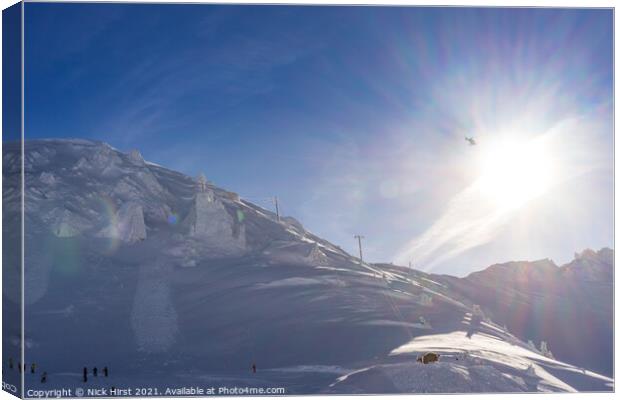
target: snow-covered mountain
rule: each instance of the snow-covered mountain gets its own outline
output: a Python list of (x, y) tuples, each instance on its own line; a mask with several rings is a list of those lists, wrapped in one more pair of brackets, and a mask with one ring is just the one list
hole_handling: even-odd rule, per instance
[[(511, 323), (498, 318), (491, 300), (476, 297), (470, 290), (494, 279), (473, 275), (465, 279), (431, 275), (393, 265), (363, 264), (335, 245), (314, 235), (292, 217), (282, 218), (200, 178), (196, 179), (148, 162), (136, 150), (125, 154), (103, 143), (80, 140), (38, 140), (25, 143), (25, 295), (26, 363), (35, 363), (48, 373), (48, 382), (42, 385), (36, 375), (27, 374), (27, 385), (51, 388), (80, 382), (82, 367), (109, 366), (111, 377), (90, 379), (83, 387), (145, 385), (161, 388), (198, 384), (286, 388), (289, 393), (468, 392), (614, 390), (610, 374), (599, 375), (559, 357), (552, 337), (544, 336), (555, 356), (532, 348), (523, 340), (531, 338), (513, 333)], [(19, 232), (5, 228), (20, 217), (19, 146), (5, 142), (3, 158), (3, 229), (7, 240), (17, 240)], [(19, 274), (15, 249), (4, 249), (4, 303), (13, 305), (19, 301)], [(596, 272), (584, 273), (568, 266), (561, 269), (577, 285), (594, 277), (605, 279), (596, 262), (581, 261), (587, 268), (596, 263)], [(17, 359), (19, 327), (5, 324), (4, 353)], [(442, 356), (436, 365), (415, 363), (418, 353), (437, 350)], [(249, 368), (254, 362), (259, 370), (254, 375)], [(592, 352), (583, 348), (583, 360)], [(18, 374), (4, 367), (3, 374)]]
[(482, 271), (472, 273), (464, 279), (440, 278), (458, 293), (482, 306), (494, 321), (507, 327), (512, 333), (526, 340), (531, 340), (537, 344), (546, 340), (556, 358), (588, 368), (609, 376), (613, 375), (613, 250), (605, 248), (597, 252), (588, 249), (575, 255), (575, 259), (564, 266), (557, 266), (550, 260), (541, 260), (533, 262), (512, 262), (494, 265)]

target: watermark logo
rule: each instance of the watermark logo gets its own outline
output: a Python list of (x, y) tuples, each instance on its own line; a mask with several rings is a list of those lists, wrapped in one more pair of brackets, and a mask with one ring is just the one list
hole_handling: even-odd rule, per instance
[(2, 384), (2, 389), (13, 393), (17, 393), (17, 388), (15, 385), (7, 383), (3, 381)]

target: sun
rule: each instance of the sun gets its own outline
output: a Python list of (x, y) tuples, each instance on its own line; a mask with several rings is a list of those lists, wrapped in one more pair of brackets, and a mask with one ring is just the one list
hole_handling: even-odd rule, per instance
[(551, 154), (541, 141), (534, 140), (526, 141), (521, 141), (513, 139), (503, 139), (480, 146), (479, 169), (479, 177), (476, 182), (476, 186), (480, 191), (482, 196), (490, 201), (498, 208), (504, 210), (516, 209), (533, 199), (547, 192), (552, 185), (553, 173)]

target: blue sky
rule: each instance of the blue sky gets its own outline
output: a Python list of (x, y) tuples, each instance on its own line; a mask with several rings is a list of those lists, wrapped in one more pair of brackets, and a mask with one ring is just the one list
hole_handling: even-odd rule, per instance
[[(147, 159), (194, 176), (203, 171), (211, 181), (250, 199), (278, 195), (284, 213), (298, 218), (308, 229), (354, 253), (354, 234), (365, 234), (365, 252), (370, 261), (412, 260), (417, 268), (460, 275), (503, 260), (549, 258), (566, 263), (576, 250), (613, 245), (612, 12), (608, 10), (249, 6), (27, 3), (25, 20), (26, 80), (26, 137), (78, 137), (102, 140), (122, 150), (139, 149)], [(477, 180), (476, 158), (485, 146), (469, 147), (463, 136), (475, 136), (484, 145), (507, 132), (521, 140), (552, 136), (549, 153), (558, 171), (580, 166), (570, 173), (556, 173), (545, 191), (503, 216), (473, 240), (466, 234), (431, 244), (421, 238), (441, 235), (441, 217), (455, 212), (454, 201)], [(432, 263), (435, 248), (454, 256)], [(415, 250), (422, 246), (427, 257), (418, 261)]]

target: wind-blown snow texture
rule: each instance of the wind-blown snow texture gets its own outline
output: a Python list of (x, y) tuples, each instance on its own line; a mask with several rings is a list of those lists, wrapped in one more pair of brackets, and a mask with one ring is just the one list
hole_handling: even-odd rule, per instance
[[(585, 253), (572, 263), (560, 268), (545, 262), (506, 264), (462, 279), (432, 275), (392, 265), (364, 265), (338, 247), (306, 231), (299, 222), (289, 217), (278, 221), (273, 213), (240, 199), (236, 194), (143, 160), (139, 152), (122, 153), (103, 143), (80, 140), (40, 140), (25, 142), (26, 306), (26, 361), (48, 373), (48, 383), (40, 384), (38, 375), (26, 374), (29, 387), (121, 387), (138, 384), (161, 388), (189, 385), (233, 385), (286, 388), (288, 393), (467, 392), (613, 390), (611, 358), (601, 350), (611, 348), (612, 267), (611, 250)], [(14, 161), (20, 146), (7, 143), (3, 162), (5, 181), (20, 179)], [(19, 192), (4, 191), (4, 220), (19, 218)], [(81, 383), (82, 367), (109, 366), (111, 376)], [(4, 335), (4, 355), (18, 360), (18, 327)], [(423, 365), (415, 362), (418, 353), (435, 350), (441, 354), (438, 364)], [(527, 340), (546, 340), (557, 361), (527, 346)], [(16, 302), (9, 275), (5, 274), (4, 302)], [(578, 292), (580, 309), (568, 314), (564, 301)], [(557, 328), (542, 328), (540, 308), (554, 317)], [(532, 273), (520, 281), (522, 264)], [(511, 315), (513, 304), (519, 304), (518, 315)], [(251, 373), (252, 362), (259, 368), (256, 374)], [(15, 370), (3, 369), (4, 374), (16, 374)], [(4, 235), (15, 236), (20, 233), (4, 231)], [(600, 373), (582, 370), (583, 365)], [(584, 313), (594, 311), (596, 318)]]

